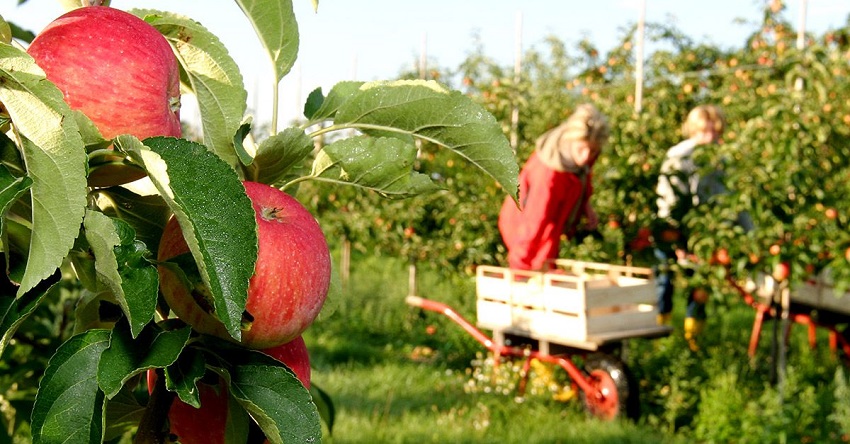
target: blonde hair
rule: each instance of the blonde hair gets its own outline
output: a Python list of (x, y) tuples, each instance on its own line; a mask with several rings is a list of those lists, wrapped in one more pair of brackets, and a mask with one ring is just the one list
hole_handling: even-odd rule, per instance
[(716, 134), (721, 134), (725, 127), (725, 117), (721, 109), (715, 105), (699, 105), (690, 111), (682, 127), (682, 133), (685, 138), (689, 138), (696, 133), (712, 128)]
[(587, 142), (593, 155), (597, 156), (601, 153), (602, 147), (607, 141), (609, 133), (607, 119), (593, 105), (584, 104), (577, 107), (568, 119), (556, 127), (549, 130), (537, 139), (535, 145), (539, 158), (545, 165), (557, 171), (575, 171), (581, 167), (576, 165), (570, 148), (574, 142), (581, 141)]
[(578, 106), (571, 116), (565, 122), (565, 130), (561, 137), (572, 140), (584, 140), (591, 144), (599, 151), (607, 141), (609, 136), (609, 129), (607, 119), (596, 107), (591, 104), (583, 104)]

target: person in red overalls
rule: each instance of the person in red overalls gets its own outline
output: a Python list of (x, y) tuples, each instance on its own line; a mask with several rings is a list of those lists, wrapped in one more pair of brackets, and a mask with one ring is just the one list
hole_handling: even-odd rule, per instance
[(519, 175), (519, 205), (509, 197), (505, 199), (500, 212), (498, 227), (508, 251), (509, 268), (527, 270), (541, 270), (547, 260), (557, 258), (562, 234), (572, 232), (580, 219), (586, 216), (588, 228), (593, 230), (598, 222), (596, 215), (589, 203), (589, 198), (592, 193), (591, 170), (609, 135), (607, 120), (593, 105), (585, 104), (579, 106), (565, 122), (545, 133), (537, 139), (535, 150), (526, 162)]

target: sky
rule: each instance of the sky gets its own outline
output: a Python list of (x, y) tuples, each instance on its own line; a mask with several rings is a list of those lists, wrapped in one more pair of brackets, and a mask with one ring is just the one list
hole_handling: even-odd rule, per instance
[[(344, 80), (381, 80), (394, 78), (403, 70), (414, 70), (422, 53), (432, 65), (454, 69), (481, 43), (485, 54), (507, 66), (512, 66), (518, 49), (542, 48), (544, 38), (553, 34), (570, 45), (586, 37), (604, 52), (616, 45), (625, 28), (637, 22), (641, 9), (642, 0), (597, 0), (589, 2), (570, 0), (442, 0), (416, 1), (384, 0), (319, 0), (318, 12), (314, 12), (311, 0), (293, 0), (300, 36), (299, 56), (295, 66), (280, 84), (279, 120), (282, 125), (298, 115), (309, 92), (320, 86), (326, 94), (335, 83)], [(122, 9), (145, 8), (174, 12), (193, 18), (221, 39), (240, 68), (248, 95), (248, 107), (253, 111), (255, 123), (271, 120), (273, 77), (271, 66), (250, 25), (235, 2), (228, 0), (112, 0), (111, 6)], [(645, 0), (645, 21), (672, 23), (693, 39), (712, 43), (722, 47), (740, 47), (747, 35), (754, 30), (765, 0)], [(786, 0), (786, 18), (797, 27), (805, 10), (805, 29), (816, 32), (847, 26), (850, 4), (849, 0)], [(18, 0), (0, 0), (0, 13), (5, 19), (37, 33), (64, 11), (58, 0), (29, 0), (19, 7)], [(192, 119), (198, 109), (186, 100), (182, 113), (183, 119)], [(735, 19), (745, 19), (750, 25), (738, 24)]]

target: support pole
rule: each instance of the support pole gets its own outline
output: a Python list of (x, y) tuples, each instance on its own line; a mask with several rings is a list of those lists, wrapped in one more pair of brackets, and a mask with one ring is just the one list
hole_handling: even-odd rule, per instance
[(427, 32), (423, 32), (421, 39), (420, 51), (419, 64), (419, 79), (426, 79), (427, 59)]
[(416, 264), (411, 260), (409, 267), (409, 285), (408, 296), (417, 296), (416, 268)]
[(639, 17), (637, 26), (636, 45), (635, 91), (634, 108), (636, 115), (642, 111), (642, 103), (644, 76), (644, 59), (645, 29), (646, 0), (641, 0), (639, 8)]
[(343, 286), (347, 285), (350, 275), (351, 244), (350, 240), (345, 239), (342, 244), (342, 248), (340, 266), (340, 275)]
[[(805, 48), (805, 39), (807, 15), (807, 0), (801, 0), (800, 7), (796, 45), (797, 50), (802, 52)], [(798, 77), (795, 81), (795, 91), (802, 91), (803, 87), (803, 81), (802, 77)]]
[[(515, 93), (518, 93), (518, 86), (520, 81), (521, 75), (522, 41), (522, 12), (518, 11), (516, 16), (515, 39), (514, 87)], [(519, 109), (519, 102), (518, 97), (514, 96), (513, 99), (511, 118), (510, 145), (515, 153), (518, 148), (518, 131)]]

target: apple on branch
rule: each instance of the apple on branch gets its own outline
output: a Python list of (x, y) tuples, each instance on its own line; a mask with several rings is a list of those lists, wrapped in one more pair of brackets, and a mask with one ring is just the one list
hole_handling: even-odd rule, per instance
[(92, 120), (106, 140), (122, 134), (131, 134), (141, 139), (153, 136), (181, 136), (179, 115), (180, 97), (178, 64), (171, 47), (160, 32), (140, 18), (118, 9), (102, 6), (89, 6), (72, 10), (53, 21), (33, 40), (27, 51), (45, 72), (47, 78), (61, 90), (69, 107), (80, 111)]
[(283, 363), (292, 370), (303, 385), (309, 390), (311, 386), (311, 371), (309, 355), (305, 342), (301, 335), (290, 341), (282, 345), (262, 350), (265, 353)]
[[(280, 190), (268, 185), (246, 181), (244, 185), (248, 196), (253, 203), (258, 229), (259, 248), (254, 274), (249, 282), (248, 295), (243, 322), (241, 344), (249, 348), (264, 349), (284, 344), (296, 338), (311, 324), (323, 306), (330, 285), (331, 265), (328, 246), (320, 226), (310, 212), (294, 198)], [(166, 301), (177, 316), (198, 331), (225, 339), (232, 340), (219, 319), (215, 317), (209, 302), (203, 299), (204, 289), (191, 289), (167, 266), (159, 266), (160, 288)], [(189, 252), (178, 221), (172, 217), (166, 225), (159, 246), (158, 257), (160, 261), (166, 261)]]
[[(87, 6), (70, 11), (51, 22), (32, 42), (27, 51), (46, 75), (62, 92), (65, 100), (71, 109), (80, 111), (91, 120), (105, 139), (110, 140), (121, 134), (129, 134), (141, 139), (156, 136), (181, 137), (179, 67), (173, 50), (163, 35), (155, 28), (140, 18), (121, 10), (105, 6)], [(106, 157), (107, 167), (93, 169), (89, 179), (91, 186), (117, 185), (141, 178), (145, 175), (140, 169), (114, 162), (116, 156)]]
[[(229, 407), (227, 386), (221, 378), (217, 378), (216, 386), (203, 382), (198, 383), (198, 390), (200, 407), (196, 408), (175, 397), (170, 405), (167, 416), (169, 425), (169, 433), (177, 438), (180, 442), (188, 444), (197, 443), (209, 444), (216, 443), (224, 444)], [(308, 350), (302, 336), (298, 337), (285, 344), (261, 351), (285, 364), (296, 376), (306, 389), (310, 389), (310, 364)], [(148, 370), (147, 375), (148, 392), (152, 393), (157, 377), (155, 370)]]

